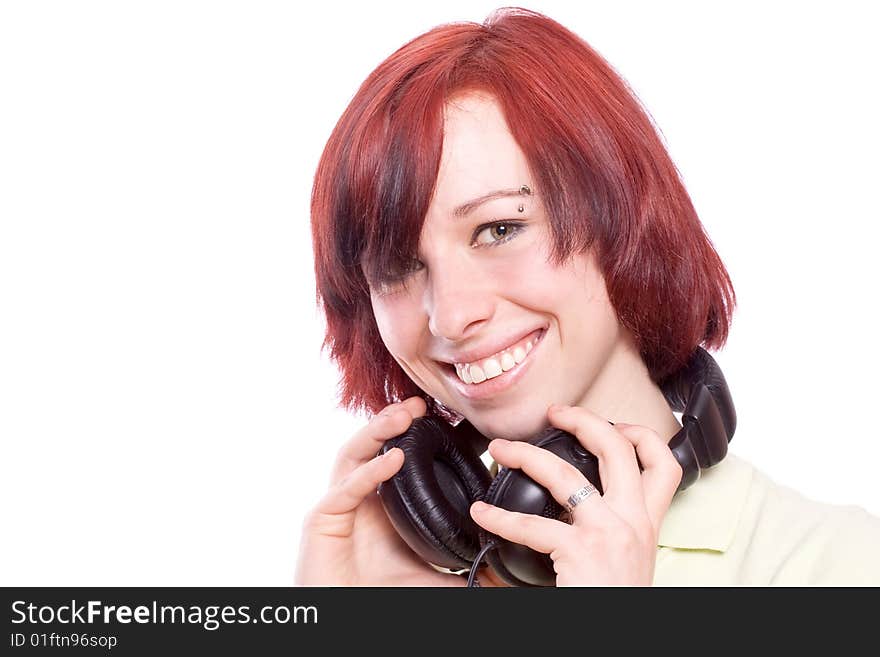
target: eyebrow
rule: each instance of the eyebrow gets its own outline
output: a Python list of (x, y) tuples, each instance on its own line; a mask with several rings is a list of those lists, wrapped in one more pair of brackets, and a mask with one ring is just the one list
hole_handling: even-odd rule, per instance
[(455, 208), (453, 212), (453, 216), (458, 217), (464, 217), (479, 206), (489, 201), (501, 198), (516, 196), (522, 196), (521, 187), (515, 189), (499, 190), (493, 191), (469, 201)]

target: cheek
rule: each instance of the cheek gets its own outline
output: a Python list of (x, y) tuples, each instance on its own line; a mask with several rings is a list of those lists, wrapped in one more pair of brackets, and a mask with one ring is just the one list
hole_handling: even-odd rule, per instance
[(412, 304), (402, 297), (386, 296), (372, 299), (373, 314), (382, 340), (389, 352), (397, 359), (406, 357), (417, 350), (419, 337), (422, 333), (419, 324), (423, 321), (419, 317)]
[(592, 253), (577, 255), (571, 258), (557, 269), (557, 285), (573, 300), (577, 300), (579, 305), (587, 304), (592, 308), (591, 312), (613, 313), (603, 276)]
[(523, 282), (521, 302), (554, 315), (559, 322), (562, 339), (568, 348), (602, 349), (617, 338), (619, 326), (615, 312), (608, 296), (603, 277), (590, 256), (579, 255), (556, 267), (547, 262), (531, 262), (517, 274)]
[(585, 347), (592, 351), (602, 352), (616, 341), (619, 336), (620, 327), (616, 313), (609, 298), (603, 276), (587, 257), (570, 265), (567, 288), (568, 302), (569, 331), (576, 332)]
[(498, 297), (516, 300), (524, 305), (535, 308), (547, 305), (567, 293), (559, 289), (560, 284), (570, 285), (570, 276), (565, 267), (555, 267), (548, 262), (548, 250), (546, 244), (546, 236), (542, 231), (536, 233), (528, 243), (517, 245), (517, 253), (511, 257), (499, 258), (489, 264), (483, 274), (484, 278), (494, 282), (494, 289)]
[(515, 294), (523, 301), (534, 307), (554, 308), (561, 312), (587, 310), (585, 304), (589, 306), (589, 313), (606, 312), (610, 306), (603, 278), (589, 256), (583, 255), (576, 256), (556, 267), (548, 261), (549, 256), (544, 249), (536, 249), (513, 261), (501, 264), (492, 272), (493, 280), (504, 281), (504, 288), (510, 296)]

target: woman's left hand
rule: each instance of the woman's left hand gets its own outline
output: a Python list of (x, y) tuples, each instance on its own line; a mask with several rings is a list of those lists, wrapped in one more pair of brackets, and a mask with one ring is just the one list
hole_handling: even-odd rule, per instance
[[(553, 562), (557, 586), (625, 585), (651, 585), (653, 581), (657, 539), (662, 521), (681, 479), (682, 470), (668, 446), (655, 431), (644, 426), (621, 424), (610, 425), (606, 420), (583, 408), (553, 405), (547, 412), (552, 425), (574, 434), (582, 445), (598, 458), (603, 495), (594, 492), (572, 509), (571, 524), (537, 515), (512, 512), (478, 501), (471, 508), (471, 515), (480, 526), (497, 535), (549, 555)], [(587, 483), (587, 479), (573, 466), (549, 451), (522, 441), (493, 440), (489, 446), (490, 455), (502, 466), (521, 469), (535, 481), (547, 488), (556, 501), (565, 507), (569, 496)], [(639, 460), (644, 469), (640, 473)]]

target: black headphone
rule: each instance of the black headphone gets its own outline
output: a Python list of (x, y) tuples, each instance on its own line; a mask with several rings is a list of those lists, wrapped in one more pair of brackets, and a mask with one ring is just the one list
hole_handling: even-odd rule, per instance
[[(436, 568), (459, 574), (470, 571), (469, 586), (483, 557), (503, 580), (513, 586), (554, 586), (556, 577), (549, 556), (484, 531), (470, 517), (469, 508), (474, 501), (482, 500), (505, 509), (559, 519), (564, 511), (547, 490), (518, 469), (500, 468), (494, 480), (474, 446), (486, 440), (466, 420), (453, 427), (437, 416), (417, 417), (406, 432), (385, 442), (380, 454), (399, 446), (406, 456), (400, 471), (377, 489), (389, 520), (406, 543), (425, 561)], [(736, 427), (736, 414), (724, 376), (714, 359), (699, 346), (682, 370), (667, 378), (660, 386), (672, 410), (682, 413), (682, 428), (668, 443), (683, 471), (679, 492), (696, 482), (702, 469), (715, 465), (724, 458)], [(582, 447), (574, 435), (551, 426), (530, 441), (572, 464), (601, 492), (597, 458)]]

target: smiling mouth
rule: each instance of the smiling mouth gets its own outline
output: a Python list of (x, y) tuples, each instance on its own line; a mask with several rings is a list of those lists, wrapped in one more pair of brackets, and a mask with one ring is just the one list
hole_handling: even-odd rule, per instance
[(537, 333), (533, 333), (503, 350), (484, 359), (471, 363), (458, 363), (447, 366), (454, 371), (457, 377), (463, 384), (475, 386), (502, 375), (507, 372), (517, 369), (519, 365), (525, 361), (533, 348), (544, 336), (546, 329), (540, 329)]

